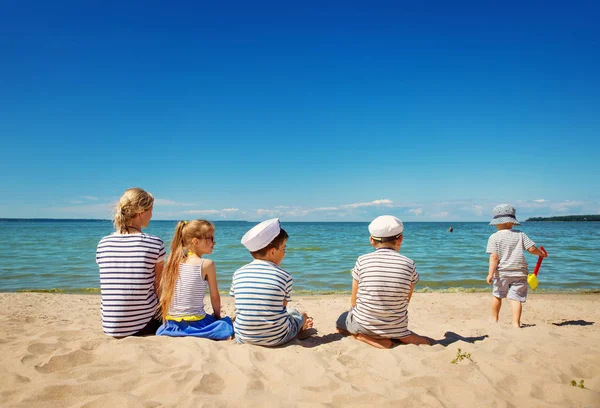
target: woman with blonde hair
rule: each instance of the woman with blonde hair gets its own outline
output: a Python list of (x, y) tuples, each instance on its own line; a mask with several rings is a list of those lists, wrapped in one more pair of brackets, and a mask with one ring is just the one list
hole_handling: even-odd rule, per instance
[(163, 241), (157, 237), (143, 233), (141, 229), (147, 227), (152, 217), (154, 198), (151, 194), (139, 188), (131, 188), (125, 191), (116, 206), (113, 221), (115, 232), (102, 238), (97, 247), (96, 261), (99, 267), (100, 273), (102, 323), (105, 334), (115, 337), (138, 336), (155, 334), (162, 321), (157, 316), (158, 309), (157, 284), (160, 280), (166, 254)]
[[(171, 252), (164, 271), (161, 286), (160, 304), (163, 320), (163, 324), (155, 334), (176, 337), (190, 336), (220, 340), (230, 339), (233, 334), (233, 324), (229, 317), (221, 317), (221, 304), (216, 275), (216, 269), (212, 260), (203, 258), (203, 255), (211, 254), (215, 244), (214, 236), (215, 228), (210, 222), (203, 220), (181, 221), (177, 224), (171, 246)], [(207, 285), (209, 289), (213, 315), (206, 314), (204, 307), (204, 301)]]

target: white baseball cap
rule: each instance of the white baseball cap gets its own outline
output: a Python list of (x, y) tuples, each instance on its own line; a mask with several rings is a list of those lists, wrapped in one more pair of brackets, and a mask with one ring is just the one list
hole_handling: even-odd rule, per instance
[(371, 222), (368, 228), (370, 233), (371, 237), (376, 240), (383, 238), (394, 237), (398, 237), (402, 234), (403, 230), (403, 224), (401, 220), (396, 217), (389, 215), (384, 215), (376, 218)]
[(242, 237), (241, 242), (250, 252), (254, 252), (266, 247), (268, 245), (278, 236), (281, 230), (279, 218), (274, 218), (261, 222), (252, 228)]

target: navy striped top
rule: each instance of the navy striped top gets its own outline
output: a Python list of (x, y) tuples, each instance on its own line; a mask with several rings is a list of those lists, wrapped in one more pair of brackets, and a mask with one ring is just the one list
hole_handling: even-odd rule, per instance
[(169, 308), (168, 315), (174, 317), (201, 316), (205, 316), (204, 299), (206, 291), (207, 283), (202, 277), (202, 266), (204, 259), (201, 259), (201, 263), (197, 265), (180, 263), (179, 268), (179, 275), (176, 284), (173, 297)]
[(285, 270), (270, 262), (262, 260), (255, 260), (249, 264), (243, 266), (234, 273), (229, 295), (235, 297), (236, 316), (234, 327), (236, 342), (268, 346), (277, 346), (294, 327), (283, 303), (291, 300), (291, 293), (293, 281), (291, 275)]
[(389, 338), (401, 338), (410, 334), (408, 327), (408, 296), (412, 286), (420, 280), (414, 261), (390, 248), (379, 248), (374, 252), (360, 256), (352, 270), (353, 279), (358, 280), (358, 289), (356, 305), (353, 309), (353, 315), (361, 326), (382, 337)]
[(100, 271), (101, 305), (102, 324), (105, 334), (117, 337), (128, 336), (134, 334), (145, 327), (148, 322), (157, 314), (158, 300), (154, 289), (155, 273), (155, 265), (164, 259), (165, 255), (164, 243), (160, 238), (142, 233), (138, 234), (118, 234), (114, 233), (101, 239), (97, 247), (96, 260)]

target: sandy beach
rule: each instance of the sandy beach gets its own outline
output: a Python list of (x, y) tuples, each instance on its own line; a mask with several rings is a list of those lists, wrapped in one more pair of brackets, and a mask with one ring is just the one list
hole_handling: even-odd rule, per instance
[[(410, 306), (411, 330), (439, 341), (435, 346), (398, 346), (390, 350), (380, 350), (335, 332), (335, 319), (349, 304), (349, 296), (297, 296), (289, 306), (307, 310), (313, 317), (318, 332), (305, 340), (296, 340), (284, 347), (273, 349), (200, 339), (152, 337), (116, 340), (102, 334), (99, 315), (100, 296), (32, 293), (1, 293), (0, 298), (0, 391), (2, 406), (43, 407), (151, 407), (166, 406), (189, 407), (319, 407), (366, 406), (393, 407), (600, 407), (600, 294), (531, 294), (524, 309), (522, 330), (510, 326), (510, 307), (503, 307), (499, 324), (491, 323), (488, 318), (490, 293), (416, 293)], [(222, 295), (226, 315), (234, 313), (231, 299)], [(470, 356), (454, 363), (459, 348)], [(570, 385), (573, 380), (579, 384), (583, 380), (583, 388)]]

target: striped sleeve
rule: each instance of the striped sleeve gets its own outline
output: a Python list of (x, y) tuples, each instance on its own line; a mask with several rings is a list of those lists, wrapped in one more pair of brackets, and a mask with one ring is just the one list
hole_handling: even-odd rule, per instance
[(521, 232), (522, 236), (523, 248), (527, 250), (536, 244), (523, 232)]
[(498, 246), (496, 240), (496, 236), (497, 235), (493, 234), (489, 237), (487, 245), (486, 252), (486, 253), (491, 254), (498, 254)]
[(351, 272), (353, 279), (360, 282), (360, 257), (356, 262), (354, 267)]
[(411, 279), (411, 283), (414, 284), (418, 283), (420, 279), (420, 277), (417, 271), (416, 270), (416, 266), (413, 262), (413, 271)]

